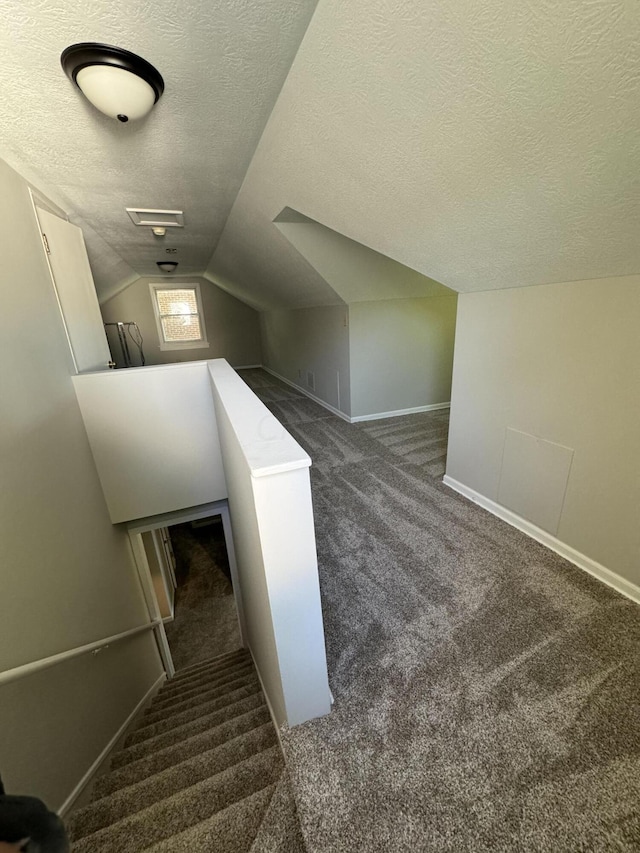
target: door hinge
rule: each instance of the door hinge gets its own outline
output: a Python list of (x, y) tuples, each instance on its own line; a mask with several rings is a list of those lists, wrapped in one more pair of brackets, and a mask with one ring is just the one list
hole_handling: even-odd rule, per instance
[(50, 256), (51, 252), (46, 234), (43, 231), (42, 236), (42, 237), (46, 252)]

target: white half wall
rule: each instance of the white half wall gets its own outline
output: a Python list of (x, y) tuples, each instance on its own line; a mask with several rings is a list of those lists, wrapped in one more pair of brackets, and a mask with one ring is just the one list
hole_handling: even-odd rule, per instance
[(108, 371), (75, 376), (73, 381), (109, 511), (113, 523), (132, 520), (224, 499), (227, 494), (207, 365), (205, 361)]
[(456, 295), (452, 296), (387, 300), (355, 303), (349, 306), (351, 389), (351, 415), (356, 418), (381, 413), (426, 407), (449, 402), (450, 398), (456, 316)]
[(531, 437), (532, 454), (542, 452), (543, 442), (551, 442), (573, 452), (567, 477), (566, 453), (557, 458), (564, 471), (547, 470), (543, 478), (537, 473), (528, 490), (523, 482), (516, 513), (529, 506), (528, 521), (540, 524), (546, 516), (545, 500), (562, 507), (550, 530), (559, 541), (638, 587), (640, 581), (640, 336), (640, 275), (459, 295), (447, 472), (451, 480), (497, 504), (505, 479), (534, 477), (536, 467), (526, 455), (526, 444), (516, 456), (504, 453), (507, 430), (517, 430)]
[(310, 458), (225, 361), (209, 362), (229, 496), (229, 502), (242, 600), (247, 626), (247, 639), (277, 724), (287, 723), (292, 726), (330, 712), (330, 703), (309, 474)]

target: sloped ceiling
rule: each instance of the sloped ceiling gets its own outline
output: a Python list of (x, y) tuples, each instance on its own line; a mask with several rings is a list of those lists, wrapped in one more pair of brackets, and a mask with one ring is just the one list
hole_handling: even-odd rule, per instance
[(275, 220), (276, 227), (322, 276), (335, 292), (342, 302), (349, 304), (366, 301), (451, 296), (453, 292), (439, 283), (312, 220), (287, 207)]
[(273, 222), (287, 206), (460, 292), (640, 273), (640, 8), (636, 0), (526, 0), (517, 4), (507, 0), (417, 2), (413, 0), (321, 0), (261, 140), (208, 269), (208, 275), (241, 298), (249, 298), (264, 308), (327, 303), (333, 297)]
[[(99, 295), (106, 297), (138, 275), (154, 274), (167, 246), (176, 247), (180, 273), (202, 273), (218, 240), (253, 153), (312, 14), (316, 0), (141, 0), (93, 0), (83, 4), (66, 0), (8, 0), (3, 5), (0, 32), (0, 89), (1, 93), (0, 153), (46, 192), (48, 188), (74, 221), (83, 227)], [(123, 126), (96, 111), (62, 73), (59, 56), (65, 47), (80, 40), (110, 43), (138, 53), (157, 67), (165, 79), (165, 94), (147, 118)], [(184, 209), (186, 227), (158, 241), (147, 228), (133, 227), (124, 209), (128, 206)]]
[[(322, 258), (310, 264), (273, 222), (286, 206), (302, 212), (314, 221), (458, 291), (476, 290), (640, 273), (640, 12), (637, 0), (483, 0), (482, 4), (461, 0), (321, 0), (311, 20), (316, 0), (94, 0), (84, 5), (65, 0), (5, 0), (0, 35), (0, 152), (46, 191), (84, 228), (98, 290), (104, 299), (138, 275), (154, 274), (166, 247), (177, 247), (180, 274), (202, 274), (257, 308), (330, 304), (340, 298), (319, 272)], [(166, 93), (147, 119), (122, 126), (96, 112), (63, 75), (58, 57), (65, 46), (85, 39), (111, 43), (135, 51), (156, 65), (166, 80)], [(187, 227), (160, 240), (129, 223), (125, 206), (184, 208)]]

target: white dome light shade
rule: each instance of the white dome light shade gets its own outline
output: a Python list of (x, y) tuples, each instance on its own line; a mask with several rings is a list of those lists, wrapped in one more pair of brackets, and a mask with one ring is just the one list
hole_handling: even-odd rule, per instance
[(160, 74), (150, 63), (133, 53), (108, 45), (93, 43), (79, 43), (66, 48), (61, 57), (61, 63), (65, 72), (94, 106), (106, 115), (124, 122), (141, 118), (151, 110), (164, 91), (164, 82)]
[(155, 92), (147, 82), (137, 75), (123, 69), (104, 65), (93, 65), (81, 69), (76, 75), (76, 83), (90, 102), (100, 111), (111, 118), (117, 118), (122, 121), (121, 115), (128, 120), (138, 119), (149, 113), (155, 102)]

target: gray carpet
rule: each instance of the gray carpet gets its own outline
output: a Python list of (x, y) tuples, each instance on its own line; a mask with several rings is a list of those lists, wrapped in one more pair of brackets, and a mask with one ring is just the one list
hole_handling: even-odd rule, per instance
[(350, 426), (264, 372), (251, 369), (240, 374), (310, 454), (320, 576), (331, 688), (336, 699), (332, 715), (284, 732), (285, 753), (309, 853), (416, 851), (640, 851), (640, 608), (441, 484), (446, 448), (446, 411)]
[(178, 676), (164, 686), (126, 740), (122, 749), (113, 756), (110, 771), (95, 782), (92, 803), (73, 812), (67, 823), (74, 853), (138, 853), (144, 851), (167, 853), (306, 853), (290, 785), (275, 732), (249, 653), (241, 650), (184, 669)]
[(233, 651), (241, 646), (236, 607), (229, 572), (222, 523), (216, 522), (210, 525), (192, 528), (190, 524), (176, 525), (169, 529), (177, 564), (176, 569), (177, 586), (174, 621), (166, 624), (166, 631), (175, 667), (177, 671), (206, 659)]

